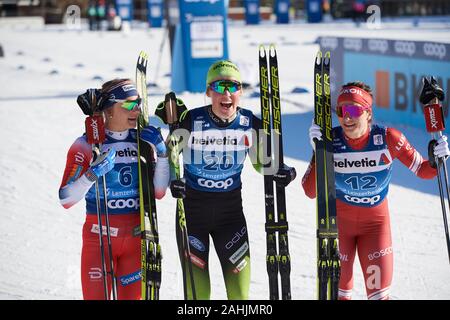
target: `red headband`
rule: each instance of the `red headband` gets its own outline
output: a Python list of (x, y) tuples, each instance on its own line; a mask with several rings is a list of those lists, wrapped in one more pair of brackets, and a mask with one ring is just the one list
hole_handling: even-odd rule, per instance
[(344, 87), (341, 91), (337, 100), (338, 105), (345, 101), (352, 101), (358, 103), (366, 108), (367, 108), (371, 109), (373, 100), (370, 94), (366, 91), (358, 87), (354, 86), (347, 86), (349, 87)]

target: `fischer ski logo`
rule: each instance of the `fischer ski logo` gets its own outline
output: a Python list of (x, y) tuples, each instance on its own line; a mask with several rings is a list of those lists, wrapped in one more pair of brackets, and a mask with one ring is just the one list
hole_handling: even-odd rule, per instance
[(203, 178), (201, 178), (197, 181), (200, 186), (207, 188), (212, 188), (223, 189), (225, 190), (232, 185), (234, 181), (233, 180), (232, 178), (229, 178), (225, 180), (219, 181), (207, 180)]
[(377, 195), (373, 197), (352, 197), (348, 195), (345, 195), (344, 197), (347, 201), (358, 204), (366, 204), (375, 205), (379, 200), (380, 202), (381, 196), (379, 195)]
[(278, 69), (275, 67), (271, 67), (271, 81), (272, 96), (273, 118), (273, 127), (276, 133), (280, 135), (281, 114), (280, 109), (279, 90), (278, 73)]

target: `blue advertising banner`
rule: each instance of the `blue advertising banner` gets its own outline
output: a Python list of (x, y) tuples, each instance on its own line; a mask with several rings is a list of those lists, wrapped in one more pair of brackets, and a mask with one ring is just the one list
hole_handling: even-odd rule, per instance
[(259, 24), (260, 22), (260, 0), (246, 0), (244, 1), (245, 7), (245, 18), (246, 24), (252, 25)]
[(176, 92), (186, 91), (195, 92), (205, 92), (206, 88), (206, 74), (209, 67), (213, 62), (222, 59), (228, 59), (227, 18), (226, 6), (224, 0), (211, 1), (212, 0), (179, 0), (180, 18), (180, 27), (177, 31), (179, 34), (175, 36), (175, 42), (182, 42), (175, 45), (176, 53), (174, 51), (172, 67), (176, 64), (179, 68), (173, 68), (172, 73), (172, 89)]
[[(332, 101), (335, 103), (340, 86), (347, 82), (359, 80), (365, 82), (372, 88), (374, 97), (375, 118), (384, 121), (393, 123), (404, 124), (420, 128), (425, 128), (425, 123), (422, 108), (418, 98), (422, 83), (422, 76), (435, 76), (446, 94), (446, 99), (443, 104), (446, 123), (449, 123), (450, 71), (450, 44), (434, 42), (378, 39), (342, 38), (324, 37), (317, 39), (323, 51), (331, 50), (332, 62), (331, 80), (333, 84), (332, 89)], [(448, 125), (446, 132), (450, 132)]]
[(147, 14), (150, 27), (157, 28), (161, 28), (163, 24), (163, 20), (164, 16), (163, 11), (163, 0), (147, 0)]
[(275, 5), (275, 13), (277, 18), (276, 22), (279, 24), (288, 24), (289, 22), (289, 14), (290, 0), (276, 0)]
[(129, 21), (133, 20), (133, 1), (131, 0), (116, 0), (116, 7), (118, 14), (124, 22), (125, 21)]
[(322, 0), (306, 0), (305, 7), (306, 5), (307, 21), (310, 23), (317, 23), (322, 21)]

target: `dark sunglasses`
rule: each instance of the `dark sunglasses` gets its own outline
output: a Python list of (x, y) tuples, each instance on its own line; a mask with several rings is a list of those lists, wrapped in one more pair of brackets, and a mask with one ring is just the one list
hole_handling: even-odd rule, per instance
[(229, 93), (233, 94), (240, 90), (241, 88), (241, 83), (229, 80), (219, 80), (213, 82), (209, 84), (209, 87), (215, 92), (220, 94), (224, 94), (225, 90), (229, 90)]
[(352, 118), (357, 118), (361, 116), (365, 110), (369, 109), (366, 107), (354, 105), (342, 105), (336, 107), (336, 113), (338, 117), (343, 117), (347, 114)]

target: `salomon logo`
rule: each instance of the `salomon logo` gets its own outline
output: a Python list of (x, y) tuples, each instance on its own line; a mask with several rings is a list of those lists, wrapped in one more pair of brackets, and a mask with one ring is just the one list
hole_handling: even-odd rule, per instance
[(233, 179), (231, 178), (229, 178), (223, 181), (218, 181), (208, 180), (201, 178), (199, 179), (198, 180), (198, 184), (203, 187), (208, 188), (210, 188), (225, 189), (225, 190), (233, 184)]
[(108, 203), (108, 207), (112, 209), (124, 209), (126, 208), (138, 210), (139, 208), (139, 200), (138, 198), (136, 199), (125, 199), (109, 200)]
[(373, 197), (352, 197), (348, 195), (345, 195), (345, 199), (350, 202), (358, 204), (368, 204), (373, 205), (380, 201), (381, 197), (380, 195), (377, 195)]

